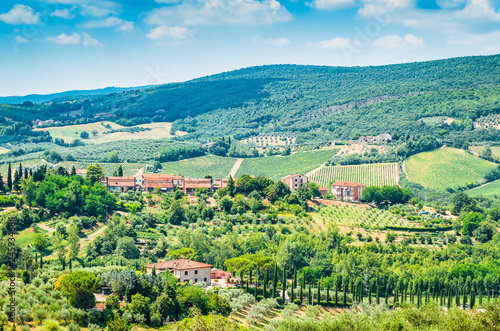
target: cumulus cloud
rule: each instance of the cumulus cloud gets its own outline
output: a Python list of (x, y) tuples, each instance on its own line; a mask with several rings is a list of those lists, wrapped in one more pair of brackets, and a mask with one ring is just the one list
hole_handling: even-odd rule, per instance
[(329, 49), (344, 50), (357, 46), (359, 46), (359, 42), (353, 42), (351, 39), (342, 37), (338, 37), (327, 40), (325, 40), (315, 43), (308, 43), (308, 46), (315, 47), (317, 47), (325, 49)]
[(108, 17), (108, 18), (97, 20), (87, 22), (83, 24), (83, 27), (88, 28), (93, 28), (112, 27), (116, 27), (116, 30), (124, 32), (131, 31), (135, 30), (134, 29), (134, 23), (130, 21), (127, 21), (117, 17)]
[(160, 26), (150, 30), (146, 37), (150, 39), (157, 40), (165, 39), (166, 38), (180, 40), (188, 38), (190, 34), (190, 30), (186, 27), (178, 26)]
[(86, 16), (99, 17), (104, 17), (113, 14), (117, 14), (121, 6), (121, 5), (115, 2), (109, 1), (99, 1), (95, 2), (92, 2), (88, 4), (82, 4), (81, 6), (82, 8), (81, 13)]
[(95, 47), (102, 46), (102, 44), (97, 40), (93, 38), (88, 34), (86, 32), (82, 32), (83, 42), (82, 44), (85, 46), (90, 46)]
[(15, 25), (23, 25), (21, 24), (35, 25), (40, 23), (40, 14), (35, 12), (31, 7), (23, 5), (17, 4), (11, 9), (6, 13), (0, 14), (0, 21), (8, 24)]
[(29, 41), (29, 40), (19, 35), (16, 35), (14, 38), (15, 42), (19, 44), (21, 44), (28, 43)]
[(356, 6), (357, 2), (356, 0), (314, 0), (309, 4), (318, 9), (325, 10), (332, 10), (350, 7)]
[(290, 43), (289, 39), (285, 38), (270, 38), (262, 40), (258, 37), (256, 36), (251, 40), (255, 43), (258, 44), (274, 46), (285, 46), (290, 44)]
[(372, 44), (377, 48), (384, 49), (406, 49), (424, 47), (425, 45), (423, 38), (414, 36), (413, 34), (408, 34), (401, 38), (399, 35), (388, 35), (374, 40)]
[(495, 11), (492, 4), (489, 0), (469, 0), (465, 7), (457, 13), (457, 18), (466, 20), (471, 19), (476, 19), (483, 20), (485, 19), (496, 22), (500, 21), (500, 11)]
[(47, 37), (46, 40), (50, 42), (59, 44), (68, 45), (74, 45), (79, 44), (81, 40), (81, 36), (77, 33), (73, 33), (69, 35), (65, 33), (63, 33), (55, 37)]
[(84, 32), (81, 33), (81, 35), (75, 32), (70, 34), (63, 33), (57, 36), (53, 37), (47, 37), (46, 40), (53, 43), (64, 45), (77, 45), (81, 44), (85, 46), (92, 46), (94, 47), (103, 45), (97, 40), (93, 38), (88, 34)]
[(66, 19), (73, 19), (75, 16), (67, 9), (58, 9), (49, 15), (52, 17), (56, 17)]
[(165, 25), (165, 23), (187, 26), (200, 25), (209, 25), (225, 23), (228, 24), (242, 24), (251, 25), (268, 24), (291, 21), (292, 15), (276, 0), (241, 0), (237, 1), (231, 0), (188, 0), (178, 5), (162, 7), (152, 10), (146, 17), (145, 22), (149, 24), (160, 25)]

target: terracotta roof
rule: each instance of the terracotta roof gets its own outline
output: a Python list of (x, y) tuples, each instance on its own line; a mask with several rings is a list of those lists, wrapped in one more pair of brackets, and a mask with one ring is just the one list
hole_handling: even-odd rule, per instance
[(192, 269), (201, 268), (211, 268), (213, 265), (203, 263), (186, 259), (176, 259), (178, 260), (174, 260), (165, 262), (161, 262), (147, 265), (147, 268), (153, 268), (153, 267), (157, 270), (171, 269), (178, 270)]
[(135, 186), (135, 177), (107, 177), (107, 182), (108, 186)]
[(322, 186), (319, 186), (318, 189), (320, 191), (328, 191), (328, 189)]
[(147, 183), (146, 181), (145, 187), (152, 187), (169, 188), (173, 188), (173, 183), (171, 182), (167, 183), (163, 182), (159, 182), (153, 181), (155, 182), (148, 181)]
[(337, 181), (332, 184), (332, 186), (342, 186), (353, 187), (357, 187), (361, 186), (364, 187), (365, 185), (361, 183), (348, 182), (342, 181)]
[(299, 176), (303, 176), (303, 175), (299, 173), (294, 173), (296, 174), (292, 174), (281, 178), (282, 180), (287, 178), (291, 178)]
[(86, 175), (87, 169), (75, 169), (75, 173), (78, 175)]
[(184, 187), (187, 188), (201, 188), (199, 187), (211, 188), (212, 184), (210, 179), (208, 179), (188, 178), (184, 180)]
[(182, 179), (182, 176), (177, 176), (173, 174), (162, 174), (159, 173), (155, 174), (144, 174), (142, 175), (144, 179), (151, 180), (166, 180), (171, 179), (169, 180), (176, 179)]

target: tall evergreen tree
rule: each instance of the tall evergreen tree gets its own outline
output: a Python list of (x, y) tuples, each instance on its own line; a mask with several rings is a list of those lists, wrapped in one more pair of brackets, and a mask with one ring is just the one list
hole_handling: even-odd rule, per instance
[(304, 277), (302, 276), (299, 292), (299, 299), (301, 304), (302, 304), (303, 298), (304, 282)]
[(235, 184), (233, 179), (231, 175), (230, 174), (228, 179), (227, 186), (229, 196), (233, 197), (234, 196)]
[(263, 289), (263, 297), (266, 298), (267, 298), (267, 292), (268, 278), (268, 274), (267, 270), (266, 270), (264, 278)]
[(276, 296), (276, 290), (278, 281), (277, 268), (277, 263), (275, 263), (274, 273), (273, 278), (273, 286), (272, 297), (275, 298)]
[(311, 283), (309, 283), (308, 294), (308, 304), (311, 305), (312, 305), (312, 296)]
[(287, 284), (286, 277), (286, 266), (284, 266), (283, 269), (283, 274), (282, 293), (283, 304), (287, 303), (285, 301), (285, 300)]
[(22, 163), (20, 163), (19, 166), (19, 177), (22, 178), (23, 176), (23, 170)]
[(26, 168), (25, 167), (24, 174), (24, 178), (27, 179), (28, 179), (29, 175), (28, 169)]
[(73, 176), (77, 175), (76, 174), (76, 169), (74, 165), (73, 164), (70, 175)]
[(13, 185), (12, 178), (11, 167), (11, 163), (9, 163), (7, 174), (7, 189), (8, 187), (9, 191), (12, 191)]
[(328, 283), (327, 288), (326, 300), (328, 307), (330, 304), (330, 283)]
[(119, 177), (123, 177), (123, 169), (121, 164), (118, 169), (118, 175)]
[(0, 174), (0, 192), (5, 192), (6, 188), (5, 187), (1, 173)]
[(317, 294), (317, 299), (319, 305), (321, 301), (321, 283), (322, 282), (318, 281)]
[(377, 285), (376, 296), (376, 300), (378, 306), (380, 303), (380, 287), (381, 286)]

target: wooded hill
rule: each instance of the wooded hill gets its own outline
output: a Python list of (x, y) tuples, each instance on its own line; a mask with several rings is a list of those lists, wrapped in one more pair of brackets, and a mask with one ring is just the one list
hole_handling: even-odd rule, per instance
[[(321, 66), (275, 65), (252, 67), (205, 77), (181, 83), (166, 84), (150, 88), (133, 90), (96, 96), (76, 96), (75, 100), (36, 105), (30, 108), (19, 106), (18, 119), (49, 118), (58, 119), (67, 124), (77, 122), (95, 121), (94, 116), (100, 113), (114, 113), (117, 117), (116, 122), (123, 125), (134, 125), (151, 121), (174, 122), (172, 129), (191, 132), (185, 139), (201, 138), (205, 140), (215, 136), (230, 135), (240, 138), (263, 132), (294, 132), (300, 136), (297, 142), (326, 139), (349, 139), (354, 133), (377, 134), (395, 131), (399, 134), (449, 134), (452, 141), (458, 137), (471, 137), (473, 141), (498, 140), (498, 135), (483, 129), (474, 129), (473, 122), (482, 116), (500, 113), (500, 55), (457, 58), (425, 62), (365, 67), (335, 67)], [(451, 117), (460, 121), (454, 126), (441, 126), (442, 122), (431, 120), (437, 116)], [(12, 116), (12, 106), (0, 107), (0, 115)], [(84, 113), (73, 119), (67, 113), (83, 107)]]

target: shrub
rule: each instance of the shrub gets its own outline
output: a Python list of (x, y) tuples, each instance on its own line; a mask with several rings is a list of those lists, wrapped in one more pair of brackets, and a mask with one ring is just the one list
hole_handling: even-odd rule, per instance
[(296, 299), (292, 302), (295, 304), (298, 305), (302, 304), (301, 303), (300, 299)]

